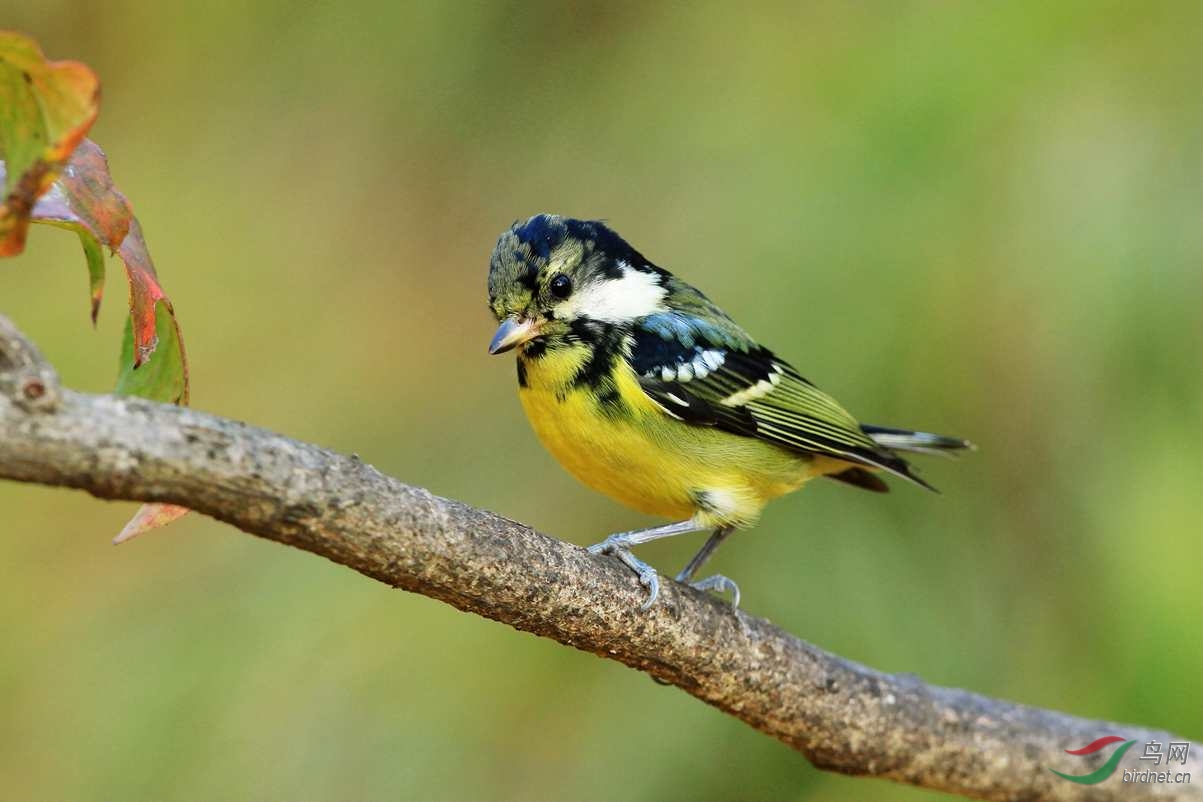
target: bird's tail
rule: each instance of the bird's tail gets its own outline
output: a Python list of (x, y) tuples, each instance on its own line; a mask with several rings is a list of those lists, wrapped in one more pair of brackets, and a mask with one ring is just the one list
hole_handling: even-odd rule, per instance
[(890, 450), (955, 458), (959, 452), (967, 450), (976, 450), (976, 446), (968, 440), (937, 434), (871, 425), (862, 425), (862, 430), (878, 445)]

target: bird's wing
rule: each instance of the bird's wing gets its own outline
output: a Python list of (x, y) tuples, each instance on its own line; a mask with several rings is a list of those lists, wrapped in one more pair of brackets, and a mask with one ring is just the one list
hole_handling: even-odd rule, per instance
[(715, 426), (740, 435), (755, 437), (792, 450), (826, 455), (882, 469), (927, 486), (910, 472), (907, 462), (872, 441), (857, 421), (832, 398), (801, 376), (794, 368), (755, 342), (719, 310), (717, 318), (709, 309), (705, 317), (675, 310), (643, 317), (633, 329), (629, 361), (644, 391), (669, 415), (695, 425)]

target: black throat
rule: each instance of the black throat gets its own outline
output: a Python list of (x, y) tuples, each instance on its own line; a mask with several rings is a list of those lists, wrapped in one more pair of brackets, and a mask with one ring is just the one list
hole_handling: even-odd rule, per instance
[(519, 386), (527, 387), (527, 367), (558, 349), (586, 347), (587, 353), (579, 368), (558, 393), (561, 400), (573, 391), (587, 391), (606, 414), (620, 414), (623, 406), (614, 377), (615, 370), (621, 368), (619, 360), (626, 360), (630, 326), (612, 324), (583, 317), (569, 322), (569, 332), (539, 338), (526, 344), (518, 355), (517, 366)]

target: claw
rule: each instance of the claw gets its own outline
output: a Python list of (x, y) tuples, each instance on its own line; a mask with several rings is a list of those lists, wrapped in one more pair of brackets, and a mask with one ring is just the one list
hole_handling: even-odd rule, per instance
[(740, 603), (741, 595), (738, 585), (728, 577), (720, 574), (716, 574), (688, 584), (692, 587), (703, 592), (712, 591), (719, 593), (732, 592), (732, 609), (738, 609)]
[(641, 605), (641, 611), (648, 611), (658, 599), (660, 588), (658, 573), (654, 568), (637, 558), (629, 549), (629, 541), (621, 534), (612, 536), (601, 542), (588, 547), (588, 551), (593, 554), (612, 554), (637, 574), (640, 583), (649, 589), (648, 599)]
[(649, 598), (640, 606), (642, 611), (650, 610), (658, 598), (659, 592), (659, 579), (657, 573), (654, 569), (650, 569), (639, 574), (640, 583), (649, 588)]
[(649, 589), (649, 597), (641, 607), (643, 611), (649, 610), (658, 599), (660, 588), (659, 578), (656, 570), (633, 555), (630, 548), (656, 540), (698, 530), (697, 524), (691, 519), (660, 526), (614, 534), (586, 549), (593, 554), (612, 554), (637, 574), (641, 584)]
[(622, 533), (608, 536), (605, 540), (587, 547), (588, 551), (593, 554), (609, 554), (614, 553), (619, 550), (624, 550), (629, 549), (630, 543), (626, 541)]

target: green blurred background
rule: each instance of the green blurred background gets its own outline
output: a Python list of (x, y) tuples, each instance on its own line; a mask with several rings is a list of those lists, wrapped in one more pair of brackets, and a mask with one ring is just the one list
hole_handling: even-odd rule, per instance
[[(81, 58), (102, 76), (105, 103), (94, 133), (137, 212), (186, 332), (196, 406), (350, 452), (411, 483), (500, 512), (580, 544), (650, 521), (576, 485), (537, 444), (517, 403), (512, 358), (487, 358), (486, 265), (495, 236), (513, 220), (541, 211), (606, 218), (650, 258), (687, 277), (864, 420), (967, 435), (982, 449), (961, 463), (924, 462), (939, 497), (901, 486), (884, 498), (825, 482), (780, 502), (714, 561), (743, 585), (746, 608), (819, 645), (878, 668), (1076, 714), (1171, 728), (1203, 747), (1203, 554), (1199, 518), (1203, 484), (1202, 9), (1197, 3), (827, 3), (770, 11), (724, 5), (191, 2), (8, 3), (0, 24), (34, 34), (52, 58)], [(93, 799), (919, 800), (938, 794), (819, 773), (782, 745), (630, 669), (459, 612), (196, 516), (118, 549), (108, 543), (135, 508), (60, 490), (0, 484), (0, 777), (6, 798)], [(73, 387), (102, 392), (114, 382), (125, 289), (115, 264), (98, 333), (88, 328), (85, 265), (74, 236), (35, 226), (26, 255), (0, 264), (0, 308), (34, 337)], [(643, 549), (653, 563), (674, 571), (701, 541), (701, 535)]]

